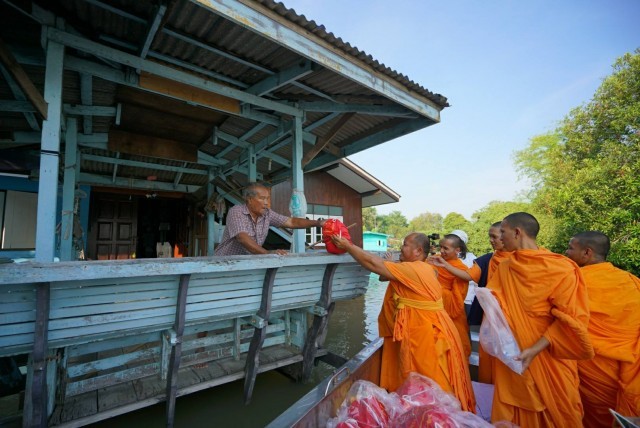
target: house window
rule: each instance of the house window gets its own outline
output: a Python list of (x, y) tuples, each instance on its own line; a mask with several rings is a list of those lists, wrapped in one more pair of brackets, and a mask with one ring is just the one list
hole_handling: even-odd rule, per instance
[[(339, 206), (332, 206), (312, 204), (307, 204), (307, 213), (306, 218), (314, 220), (319, 219), (337, 219), (343, 222), (343, 208)], [(317, 227), (306, 228), (306, 244), (314, 244), (322, 240), (322, 229)], [(315, 248), (324, 247), (324, 243), (320, 243), (315, 246)]]
[(2, 204), (3, 209), (0, 213), (0, 223), (2, 227), (1, 249), (31, 249), (35, 248), (35, 239), (37, 215), (37, 193), (22, 192), (16, 191), (8, 191), (2, 194)]

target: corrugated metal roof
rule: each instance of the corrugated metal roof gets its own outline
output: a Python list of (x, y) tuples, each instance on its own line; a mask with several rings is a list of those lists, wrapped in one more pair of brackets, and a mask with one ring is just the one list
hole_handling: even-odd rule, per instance
[[(78, 113), (78, 128), (82, 134), (88, 131), (90, 123), (93, 135), (107, 135), (114, 130), (165, 138), (197, 148), (200, 152), (215, 157), (223, 171), (234, 165), (247, 154), (243, 148), (221, 138), (215, 146), (211, 138), (215, 127), (234, 138), (239, 139), (251, 132), (242, 144), (262, 144), (278, 130), (277, 124), (286, 125), (291, 118), (265, 108), (252, 107), (256, 117), (228, 114), (197, 103), (167, 97), (95, 76), (90, 78), (90, 102), (83, 98), (82, 81), (84, 70), (64, 70), (63, 104), (71, 106), (117, 107), (122, 116), (117, 119), (112, 115), (85, 116)], [(278, 43), (192, 1), (176, 0), (170, 2), (146, 55), (146, 59), (242, 91), (270, 77), (306, 62), (307, 58), (284, 44)], [(262, 98), (293, 106), (303, 102), (324, 102), (336, 107), (347, 105), (362, 106), (335, 134), (330, 143), (339, 149), (345, 149), (358, 142), (363, 148), (362, 142), (382, 131), (387, 131), (424, 118), (370, 88), (326, 67), (320, 62), (314, 62), (310, 71), (264, 94)], [(42, 0), (34, 2), (43, 9), (63, 18), (68, 32), (127, 54), (140, 55), (151, 22), (159, 9), (159, 2), (151, 0)], [(309, 38), (310, 43), (327, 43), (373, 75), (378, 73), (402, 86), (410, 96), (427, 100), (440, 110), (448, 105), (446, 98), (433, 93), (342, 40), (319, 25), (281, 3), (270, 0), (246, 0), (242, 2), (266, 15), (274, 14)], [(24, 69), (39, 91), (44, 92), (44, 52), (40, 46), (40, 24), (26, 17), (30, 11), (19, 12), (2, 2), (0, 12), (7, 18), (0, 30), (0, 36), (10, 47), (23, 64)], [(258, 155), (257, 170), (268, 180), (280, 180), (288, 168), (277, 161), (291, 159), (291, 145), (283, 145), (276, 149), (264, 147)], [(158, 181), (174, 183), (175, 172), (162, 171), (163, 166), (183, 166), (185, 162), (146, 157), (146, 161), (158, 164), (158, 172), (119, 164), (116, 176), (141, 179), (154, 174)], [(311, 134), (320, 140), (339, 123), (344, 112), (338, 108), (335, 112), (306, 110), (303, 127), (312, 127)], [(135, 70), (110, 60), (99, 58), (99, 53), (84, 52), (67, 46), (68, 57), (118, 73), (125, 78)], [(0, 112), (0, 133), (35, 130), (25, 113)], [(82, 163), (83, 173), (113, 175), (114, 164), (85, 159)], [(180, 178), (179, 183), (204, 184), (207, 176), (185, 173)], [(3, 78), (0, 82), (0, 97), (12, 100), (13, 94)], [(260, 123), (260, 114), (272, 117), (258, 132), (251, 131)], [(96, 146), (80, 145), (84, 154), (95, 154)], [(242, 181), (242, 174), (228, 170), (227, 178)], [(145, 158), (119, 153), (122, 161)], [(115, 157), (117, 152), (107, 149), (105, 143), (103, 155)], [(399, 114), (383, 112), (387, 108), (396, 108)], [(187, 168), (205, 168), (192, 161)], [(395, 137), (391, 134), (373, 145)], [(398, 135), (408, 132), (400, 129)]]

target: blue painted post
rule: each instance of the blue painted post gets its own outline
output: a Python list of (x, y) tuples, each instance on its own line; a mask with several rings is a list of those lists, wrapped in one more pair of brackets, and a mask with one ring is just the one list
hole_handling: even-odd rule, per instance
[(55, 235), (57, 204), (58, 175), (62, 103), (62, 89), (64, 46), (48, 39), (46, 61), (44, 98), (48, 105), (48, 118), (43, 123), (41, 147), (39, 185), (38, 192), (38, 205), (36, 239), (36, 262), (50, 262), (54, 260), (55, 244)]
[(73, 245), (74, 239), (73, 233), (74, 229), (75, 214), (74, 210), (76, 182), (77, 178), (76, 174), (77, 152), (77, 119), (70, 117), (67, 121), (67, 127), (65, 135), (65, 164), (63, 190), (61, 224), (61, 234), (60, 259), (64, 261), (70, 261), (76, 259)]
[(256, 160), (255, 149), (252, 144), (247, 147), (248, 165), (248, 182), (252, 183), (257, 181), (257, 175)]
[[(303, 148), (303, 141), (302, 118), (298, 117), (295, 117), (292, 124), (293, 128), (292, 161), (292, 188), (295, 196), (297, 190), (304, 198), (304, 178), (302, 166)], [(305, 229), (294, 229), (292, 244), (293, 242), (292, 252), (297, 253), (305, 253)], [(306, 213), (305, 211), (298, 216), (304, 217)], [(306, 206), (306, 202), (305, 200), (304, 206)]]
[[(207, 233), (208, 237), (207, 242), (207, 256), (213, 256), (215, 247), (215, 217), (213, 212), (207, 212), (207, 226), (208, 228)], [(208, 172), (207, 195), (208, 200), (213, 196), (214, 190), (213, 179), (214, 181), (215, 176), (213, 168), (209, 168)]]

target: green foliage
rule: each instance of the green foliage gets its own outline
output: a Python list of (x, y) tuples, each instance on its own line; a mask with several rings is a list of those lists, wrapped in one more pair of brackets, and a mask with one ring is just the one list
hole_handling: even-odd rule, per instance
[(377, 211), (375, 207), (367, 207), (362, 209), (363, 227), (363, 231), (371, 231), (378, 232), (378, 221), (377, 223), (378, 216)]
[(441, 214), (435, 213), (425, 212), (414, 218), (409, 222), (408, 231), (416, 232), (420, 232), (424, 233), (428, 235), (432, 233), (441, 233), (443, 228), (443, 218)]
[(470, 222), (461, 214), (453, 212), (446, 215), (443, 221), (443, 233), (446, 234), (454, 230), (458, 229), (468, 232), (470, 226)]
[(401, 212), (396, 210), (387, 215), (383, 215), (379, 217), (380, 220), (378, 224), (379, 232), (389, 235), (393, 239), (389, 239), (390, 246), (395, 249), (399, 248), (398, 242), (401, 243), (408, 230), (408, 225), (406, 217)]
[(515, 159), (520, 171), (531, 178), (536, 185), (533, 207), (549, 220), (548, 246), (552, 251), (563, 252), (566, 248), (569, 238), (575, 233), (586, 230), (598, 230), (607, 234), (613, 243), (609, 259), (620, 267), (640, 275), (640, 49), (633, 54), (626, 54), (615, 63), (613, 74), (605, 79), (590, 103), (572, 110), (564, 119), (556, 132), (532, 138), (530, 145), (521, 152), (516, 153)]
[(514, 202), (492, 201), (485, 207), (473, 213), (472, 218), (472, 222), (466, 231), (469, 236), (468, 246), (471, 251), (478, 256), (492, 251), (488, 238), (488, 230), (493, 223), (501, 221), (507, 215), (515, 212), (524, 211), (529, 212), (531, 208), (529, 203), (521, 202)]

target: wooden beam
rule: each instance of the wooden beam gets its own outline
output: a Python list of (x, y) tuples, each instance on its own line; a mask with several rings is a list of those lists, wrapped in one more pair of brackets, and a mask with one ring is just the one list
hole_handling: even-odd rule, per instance
[(175, 320), (173, 328), (175, 335), (175, 343), (172, 343), (171, 354), (169, 362), (166, 392), (166, 414), (167, 422), (166, 426), (170, 428), (174, 426), (175, 407), (177, 395), (178, 383), (178, 373), (180, 365), (182, 346), (182, 342), (185, 324), (188, 286), (191, 274), (182, 274), (180, 278), (177, 301)]
[(342, 116), (322, 138), (319, 138), (314, 147), (309, 150), (302, 160), (302, 166), (303, 168), (323, 150), (326, 150), (332, 154), (337, 157), (341, 157), (340, 149), (335, 146), (332, 147), (327, 150), (327, 147), (335, 136), (356, 113), (347, 113)]
[(37, 89), (25, 71), (15, 58), (11, 52), (0, 38), (0, 61), (6, 68), (13, 77), (30, 102), (31, 102), (41, 116), (45, 119), (47, 119), (48, 106), (44, 99), (43, 95)]
[(254, 331), (246, 361), (245, 371), (244, 394), (245, 404), (249, 404), (250, 402), (259, 366), (259, 354), (266, 337), (268, 321), (271, 312), (272, 292), (276, 274), (278, 268), (270, 268), (266, 270), (263, 284), (261, 304), (257, 315), (261, 320), (261, 324), (256, 326)]
[(160, 158), (180, 160), (195, 163), (198, 161), (198, 150), (197, 146), (185, 144), (179, 141), (133, 133), (121, 130), (113, 129), (109, 131), (108, 148), (110, 151)]
[(215, 109), (239, 115), (241, 111), (240, 103), (238, 100), (221, 95), (199, 89), (195, 87), (151, 74), (146, 72), (140, 72), (139, 87), (169, 96), (189, 101), (214, 108)]
[(314, 315), (313, 323), (307, 334), (306, 341), (303, 350), (302, 376), (305, 381), (310, 378), (319, 344), (318, 345), (319, 338), (323, 337), (329, 320), (329, 316), (333, 309), (334, 304), (331, 300), (332, 287), (334, 274), (339, 264), (328, 264), (324, 273), (320, 298), (315, 307), (323, 313)]

